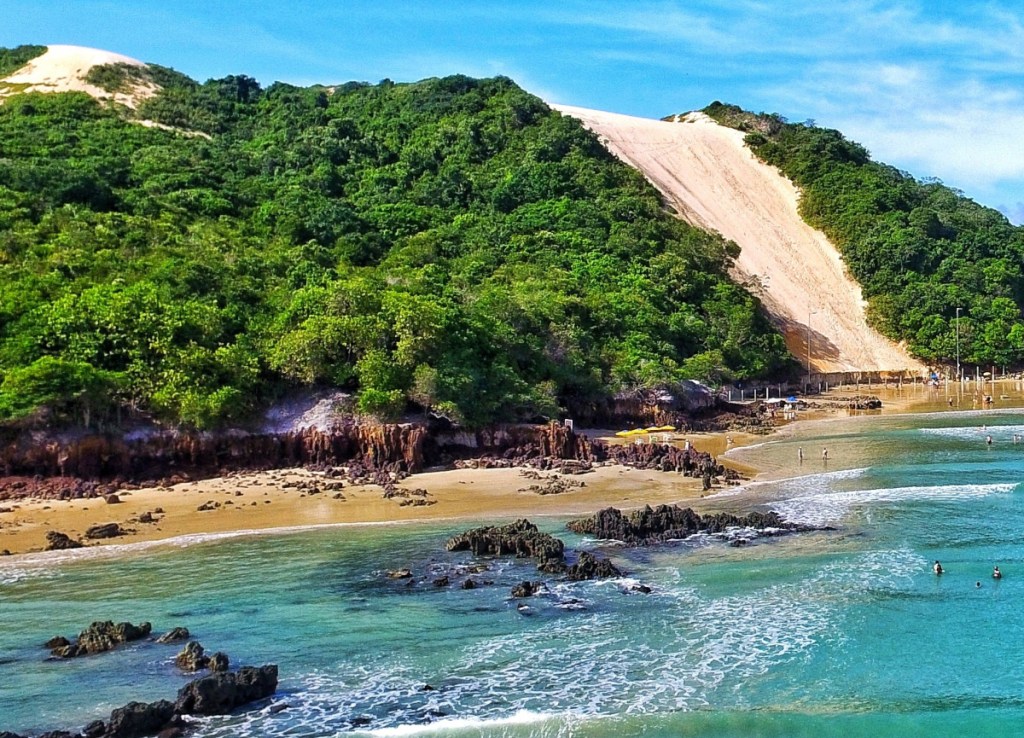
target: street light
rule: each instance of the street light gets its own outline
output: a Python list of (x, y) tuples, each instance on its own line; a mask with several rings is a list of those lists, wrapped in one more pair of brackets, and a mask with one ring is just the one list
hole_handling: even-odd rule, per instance
[(957, 381), (960, 382), (961, 369), (960, 364), (959, 318), (962, 310), (962, 307), (956, 307), (956, 317), (955, 321), (956, 329), (956, 371)]

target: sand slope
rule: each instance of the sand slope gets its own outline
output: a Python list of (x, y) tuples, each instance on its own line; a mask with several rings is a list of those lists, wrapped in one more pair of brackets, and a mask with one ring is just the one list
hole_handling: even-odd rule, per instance
[(112, 64), (125, 64), (144, 67), (144, 63), (126, 56), (110, 52), (83, 47), (63, 45), (49, 45), (45, 53), (31, 61), (23, 67), (0, 81), (0, 97), (23, 92), (55, 92), (82, 91), (100, 100), (113, 101), (134, 109), (140, 101), (155, 94), (159, 88), (149, 83), (132, 85), (128, 91), (112, 93), (85, 82), (85, 77), (94, 66)]
[(811, 370), (819, 372), (924, 370), (923, 365), (867, 325), (861, 289), (846, 273), (837, 250), (822, 233), (804, 223), (797, 211), (798, 189), (775, 169), (758, 161), (743, 143), (743, 133), (721, 126), (703, 114), (693, 113), (674, 123), (564, 106), (552, 107), (577, 119), (597, 134), (613, 154), (643, 172), (686, 221), (735, 241), (742, 248), (732, 276), (750, 284), (784, 334), (790, 351), (802, 362), (807, 363), (809, 335)]

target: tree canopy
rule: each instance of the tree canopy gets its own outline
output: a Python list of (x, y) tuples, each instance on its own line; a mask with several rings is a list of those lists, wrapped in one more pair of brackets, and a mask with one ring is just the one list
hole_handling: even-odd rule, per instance
[[(284, 390), (309, 384), (350, 389), (363, 412), (389, 418), (413, 405), (471, 425), (588, 412), (621, 390), (664, 386), (685, 378), (718, 380), (775, 375), (792, 366), (781, 337), (766, 321), (757, 300), (726, 277), (736, 246), (675, 220), (643, 177), (609, 155), (592, 135), (504, 78), (480, 80), (457, 76), (408, 84), (381, 83), (301, 88), (279, 83), (263, 88), (251, 77), (233, 76), (200, 84), (162, 67), (144, 77), (165, 87), (134, 114), (159, 126), (133, 123), (129, 112), (77, 93), (17, 95), (0, 105), (0, 420), (22, 417), (44, 407), (75, 423), (107, 418), (126, 409), (204, 428), (241, 420)], [(115, 90), (141, 73), (116, 66), (95, 73), (96, 81)]]

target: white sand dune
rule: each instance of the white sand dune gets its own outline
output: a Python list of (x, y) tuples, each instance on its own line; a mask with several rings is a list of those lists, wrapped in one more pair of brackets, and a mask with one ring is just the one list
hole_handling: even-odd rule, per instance
[(597, 134), (612, 153), (644, 173), (686, 221), (736, 242), (742, 248), (732, 276), (751, 285), (782, 332), (791, 352), (815, 372), (920, 372), (925, 368), (901, 347), (872, 330), (866, 322), (865, 305), (859, 285), (848, 276), (837, 250), (822, 233), (804, 223), (797, 210), (799, 190), (776, 169), (759, 161), (743, 143), (743, 133), (720, 125), (701, 113), (693, 113), (674, 123), (558, 105), (552, 107), (577, 119)]
[(82, 91), (100, 100), (112, 101), (134, 109), (143, 100), (156, 94), (160, 88), (151, 83), (135, 83), (125, 92), (112, 93), (88, 83), (84, 78), (92, 68), (99, 65), (122, 64), (144, 67), (144, 63), (126, 56), (101, 50), (69, 45), (49, 45), (46, 52), (0, 81), (0, 97), (23, 92), (55, 92)]

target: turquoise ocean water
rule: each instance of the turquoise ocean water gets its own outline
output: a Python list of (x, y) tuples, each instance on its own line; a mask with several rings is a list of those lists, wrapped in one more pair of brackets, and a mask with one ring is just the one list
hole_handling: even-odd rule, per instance
[[(835, 525), (836, 531), (785, 537), (736, 549), (705, 538), (641, 550), (625, 550), (563, 534), (561, 520), (536, 521), (574, 546), (599, 547), (629, 573), (624, 580), (551, 584), (522, 611), (508, 594), (515, 581), (539, 578), (526, 561), (497, 561), (475, 578), (495, 583), (473, 590), (433, 587), (431, 580), (447, 573), (457, 585), (471, 556), (443, 552), (445, 537), (470, 526), (465, 523), (340, 527), (292, 533), (187, 541), (145, 549), (0, 558), (0, 728), (23, 732), (79, 727), (129, 701), (171, 698), (186, 679), (169, 662), (179, 647), (147, 643), (68, 662), (48, 661), (41, 643), (56, 633), (71, 635), (95, 619), (151, 621), (157, 633), (183, 624), (209, 649), (229, 652), (234, 663), (279, 663), (282, 680), (275, 702), (289, 705), (278, 713), (263, 705), (246, 714), (202, 722), (199, 736), (745, 736), (1010, 735), (1024, 730), (1024, 459), (1024, 444), (1013, 444), (1014, 434), (1024, 435), (1024, 413), (1014, 411), (845, 419), (813, 425), (814, 437), (780, 437), (736, 455), (785, 479), (753, 484), (722, 497), (723, 506), (775, 508), (792, 520)], [(411, 567), (415, 583), (387, 580), (385, 569)], [(648, 596), (629, 592), (638, 581), (654, 589)], [(930, 572), (936, 558), (947, 568), (942, 578)], [(819, 458), (823, 444), (831, 451), (827, 467)], [(1006, 574), (997, 582), (990, 575), (994, 564)], [(803, 466), (796, 464), (798, 445), (806, 450)]]

